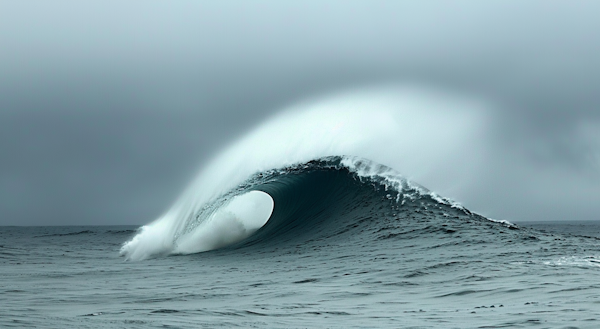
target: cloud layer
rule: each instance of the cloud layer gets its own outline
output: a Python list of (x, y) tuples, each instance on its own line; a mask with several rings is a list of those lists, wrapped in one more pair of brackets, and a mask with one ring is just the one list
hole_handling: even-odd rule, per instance
[[(419, 84), (487, 101), (490, 121), (485, 137), (489, 155), (488, 172), (479, 176), (481, 184), (470, 193), (451, 195), (475, 210), (496, 218), (512, 220), (597, 219), (600, 192), (600, 96), (594, 87), (600, 85), (600, 44), (597, 40), (599, 3), (585, 1), (562, 3), (504, 1), (410, 2), (385, 1), (303, 2), (182, 2), (170, 5), (159, 1), (129, 2), (85, 2), (56, 1), (31, 6), (21, 1), (0, 3), (0, 42), (5, 50), (0, 59), (0, 225), (111, 224), (142, 224), (160, 215), (172, 203), (201, 166), (219, 150), (286, 105), (336, 92), (393, 83)], [(427, 187), (446, 189), (432, 180)]]

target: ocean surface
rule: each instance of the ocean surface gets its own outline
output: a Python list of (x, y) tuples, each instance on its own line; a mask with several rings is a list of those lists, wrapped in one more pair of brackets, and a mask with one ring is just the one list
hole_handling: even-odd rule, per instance
[[(330, 157), (272, 170), (260, 171), (208, 202), (191, 205), (185, 202), (156, 222), (143, 226), (0, 227), (0, 327), (7, 328), (426, 328), (600, 328), (600, 221), (584, 222), (579, 221), (512, 223), (488, 219), (401, 177), (391, 169), (360, 158)], [(251, 229), (245, 216), (253, 206), (268, 210), (264, 227)], [(270, 202), (244, 197), (252, 191), (260, 191), (273, 198)]]

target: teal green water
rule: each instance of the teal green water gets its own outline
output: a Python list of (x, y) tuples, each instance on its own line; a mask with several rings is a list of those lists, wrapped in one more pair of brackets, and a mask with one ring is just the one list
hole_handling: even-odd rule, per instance
[[(121, 243), (131, 235), (133, 227), (0, 227), (0, 297), (0, 328), (116, 328), (146, 328), (251, 327), (296, 328), (314, 327), (335, 328), (351, 327), (454, 328), (506, 327), (537, 328), (597, 328), (600, 317), (600, 285), (597, 280), (600, 269), (598, 241), (590, 238), (524, 231), (539, 239), (519, 240), (510, 230), (499, 234), (512, 235), (503, 245), (482, 238), (488, 233), (505, 228), (494, 224), (485, 228), (480, 240), (457, 244), (451, 239), (431, 240), (421, 243), (410, 238), (404, 241), (390, 238), (367, 244), (359, 238), (329, 243), (324, 240), (260, 251), (256, 247), (250, 250), (216, 251), (193, 255), (157, 258), (139, 262), (125, 262), (118, 254)], [(564, 223), (552, 226), (559, 231), (571, 226)], [(600, 229), (600, 225), (596, 223), (586, 228)]]
[(379, 181), (362, 179), (341, 168), (319, 168), (312, 170), (296, 170), (279, 177), (266, 177), (250, 187), (265, 191), (274, 198), (275, 208), (267, 225), (245, 241), (222, 249), (189, 255), (159, 256), (141, 261), (127, 261), (118, 254), (122, 245), (135, 235), (135, 227), (0, 227), (0, 328), (13, 328), (373, 328), (600, 328), (600, 222), (525, 223), (518, 225), (492, 221), (429, 194), (417, 193), (410, 187), (393, 191)]

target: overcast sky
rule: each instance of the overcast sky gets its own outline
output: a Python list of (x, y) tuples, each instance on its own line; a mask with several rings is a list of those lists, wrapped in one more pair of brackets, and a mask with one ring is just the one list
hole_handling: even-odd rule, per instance
[(290, 104), (344, 90), (394, 83), (415, 83), (483, 99), (492, 104), (492, 123), (486, 142), (491, 154), (489, 174), (459, 202), (485, 215), (510, 221), (600, 219), (600, 1), (365, 1), (22, 1), (0, 1), (0, 225), (53, 225), (144, 224), (161, 215), (173, 203), (205, 161), (259, 123)]

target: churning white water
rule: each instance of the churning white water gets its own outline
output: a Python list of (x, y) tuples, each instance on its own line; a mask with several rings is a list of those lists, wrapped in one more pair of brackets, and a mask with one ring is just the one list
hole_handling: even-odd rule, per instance
[(233, 197), (231, 201), (224, 206), (220, 208), (211, 216), (205, 220), (202, 229), (197, 229), (188, 234), (182, 236), (178, 241), (175, 253), (192, 253), (215, 249), (243, 240), (260, 228), (265, 225), (273, 211), (274, 205), (273, 199), (267, 193), (260, 191), (250, 191), (250, 192)]

